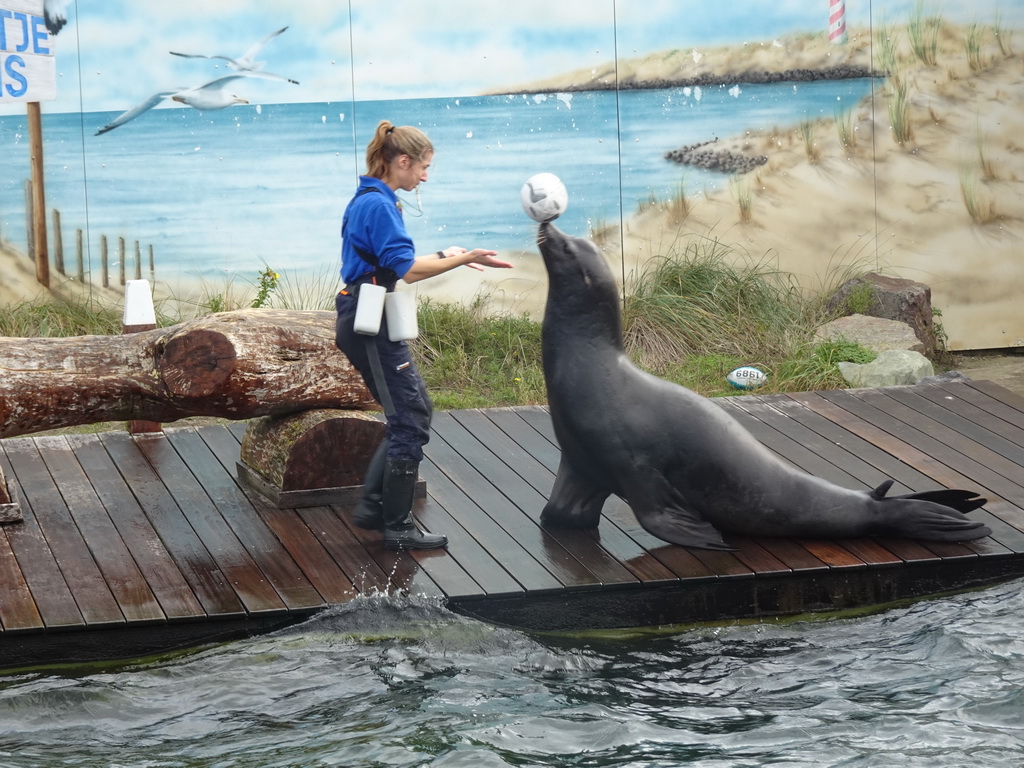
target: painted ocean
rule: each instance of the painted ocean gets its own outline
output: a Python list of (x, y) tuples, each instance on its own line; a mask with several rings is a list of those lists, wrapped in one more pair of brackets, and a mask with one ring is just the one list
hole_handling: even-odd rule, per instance
[[(570, 208), (559, 222), (563, 229), (580, 234), (634, 213), (641, 201), (672, 198), (682, 186), (692, 196), (728, 183), (724, 174), (679, 166), (664, 159), (665, 152), (684, 145), (736, 136), (754, 128), (794, 126), (807, 118), (834, 117), (870, 94), (871, 79), (529, 96), (515, 95), (388, 101), (247, 105), (204, 114), (188, 108), (155, 110), (101, 137), (93, 134), (117, 112), (44, 114), (47, 207), (61, 210), (64, 243), (73, 243), (74, 229), (85, 230), (87, 268), (99, 271), (99, 235), (153, 246), (158, 281), (209, 280), (236, 273), (252, 276), (263, 267), (320, 273), (338, 261), (340, 216), (363, 167), (363, 148), (380, 118), (423, 127), (438, 148), (430, 178), (418, 197), (406, 193), (406, 220), (420, 253), (455, 245), (511, 251), (532, 250), (535, 228), (517, 201), (521, 184), (532, 173), (550, 170), (563, 178), (571, 194)], [(5, 157), (0, 186), (0, 236), (18, 248), (25, 248), (24, 181), (29, 175), (28, 134), (24, 115), (0, 117), (0, 143)]]

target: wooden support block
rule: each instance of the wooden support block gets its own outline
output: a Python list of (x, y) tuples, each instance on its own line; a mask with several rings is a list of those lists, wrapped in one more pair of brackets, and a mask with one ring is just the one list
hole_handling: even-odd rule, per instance
[(0, 468), (0, 524), (14, 523), (23, 521), (22, 513), (13, 482), (8, 482), (5, 477), (2, 468)]
[[(356, 503), (362, 494), (362, 484), (366, 469), (385, 432), (385, 424), (372, 415), (359, 411), (320, 409), (282, 416), (261, 417), (251, 421), (242, 439), (241, 460), (236, 466), (239, 480), (265, 496), (281, 509), (331, 504), (342, 506)], [(417, 497), (425, 496), (425, 482), (417, 483)]]

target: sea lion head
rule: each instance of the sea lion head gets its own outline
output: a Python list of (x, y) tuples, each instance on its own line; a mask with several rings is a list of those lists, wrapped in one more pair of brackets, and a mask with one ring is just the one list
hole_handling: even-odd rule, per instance
[(582, 327), (587, 329), (585, 335), (592, 338), (603, 337), (616, 345), (621, 345), (620, 293), (612, 272), (603, 254), (591, 240), (569, 236), (548, 221), (538, 228), (538, 244), (549, 278), (549, 287), (544, 323), (556, 323), (568, 329)]

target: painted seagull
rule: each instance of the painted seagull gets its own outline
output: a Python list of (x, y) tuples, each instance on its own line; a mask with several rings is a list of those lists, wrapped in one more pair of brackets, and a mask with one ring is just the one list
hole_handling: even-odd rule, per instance
[(67, 10), (70, 0), (45, 0), (44, 5), (44, 16), (45, 26), (51, 35), (57, 35), (67, 22)]
[(237, 59), (221, 55), (214, 55), (192, 54), (169, 51), (173, 55), (189, 58), (219, 59), (227, 62), (227, 66), (234, 70), (241, 72), (260, 73), (260, 75), (272, 79), (278, 79), (295, 84), (299, 83), (295, 80), (263, 71), (266, 62), (256, 61), (257, 57), (268, 42), (288, 29), (287, 26), (269, 34), (251, 46), (242, 56)]
[(201, 111), (222, 109), (235, 104), (249, 103), (247, 100), (224, 91), (224, 86), (231, 81), (252, 77), (267, 77), (266, 73), (248, 72), (224, 76), (199, 86), (185, 89), (165, 91), (154, 94), (145, 101), (125, 112), (97, 131), (96, 135), (103, 134), (132, 120), (153, 108), (167, 98), (187, 105)]

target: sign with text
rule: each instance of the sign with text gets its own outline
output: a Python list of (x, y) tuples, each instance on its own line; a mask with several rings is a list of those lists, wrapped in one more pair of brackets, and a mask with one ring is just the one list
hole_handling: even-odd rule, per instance
[(56, 98), (56, 65), (53, 40), (46, 28), (43, 11), (43, 0), (0, 0), (0, 103), (49, 101)]

